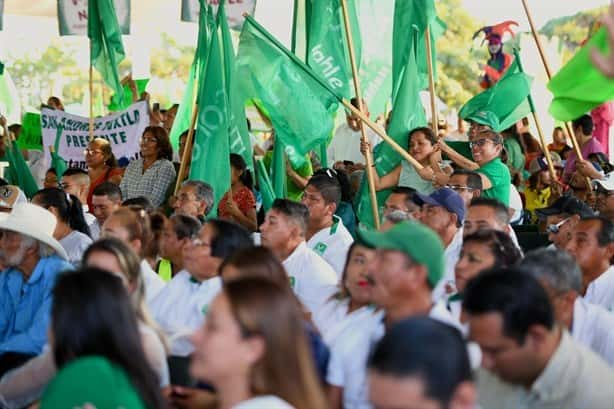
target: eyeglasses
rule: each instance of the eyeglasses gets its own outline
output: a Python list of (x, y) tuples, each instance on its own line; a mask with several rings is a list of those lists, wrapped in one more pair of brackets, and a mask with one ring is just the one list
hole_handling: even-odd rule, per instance
[(92, 149), (86, 148), (83, 153), (84, 153), (85, 156), (90, 155), (99, 154), (97, 153), (102, 153), (102, 151), (98, 149)]
[(447, 185), (444, 187), (458, 192), (466, 191), (470, 192), (476, 189), (467, 186), (457, 185)]
[(551, 224), (547, 226), (546, 231), (551, 234), (558, 234), (562, 225), (563, 225), (571, 218), (567, 218), (563, 220), (556, 224)]
[(211, 244), (203, 242), (198, 236), (195, 236), (191, 238), (190, 243), (192, 246), (197, 247), (203, 247), (201, 248), (211, 247)]
[(64, 190), (69, 189), (71, 185), (65, 182), (58, 182), (58, 188)]
[(140, 139), (140, 144), (153, 143), (157, 143), (157, 139), (153, 137), (145, 137)]
[(489, 141), (493, 143), (493, 144), (496, 142), (489, 138), (482, 138), (477, 140), (469, 142), (469, 145), (471, 149), (475, 147), (482, 147)]
[(185, 202), (190, 201), (197, 200), (196, 197), (185, 193), (182, 194), (174, 196), (175, 200), (175, 201), (180, 202), (178, 201)]

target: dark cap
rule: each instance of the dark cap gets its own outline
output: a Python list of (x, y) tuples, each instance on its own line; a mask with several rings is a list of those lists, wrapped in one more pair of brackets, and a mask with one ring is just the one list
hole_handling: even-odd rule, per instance
[(464, 221), (465, 213), (465, 205), (463, 200), (458, 193), (451, 189), (447, 188), (441, 188), (436, 190), (428, 196), (418, 193), (414, 194), (412, 199), (417, 205), (421, 206), (425, 204), (442, 207), (448, 211), (457, 215), (458, 222), (461, 223)]
[(584, 202), (572, 196), (566, 196), (559, 197), (551, 206), (535, 210), (537, 214), (542, 217), (552, 216), (561, 214), (578, 215), (582, 217), (588, 217), (596, 215), (591, 208)]

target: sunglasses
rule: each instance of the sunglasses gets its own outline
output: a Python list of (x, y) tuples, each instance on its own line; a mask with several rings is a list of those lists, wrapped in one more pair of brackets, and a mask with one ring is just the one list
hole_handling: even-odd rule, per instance
[(563, 225), (571, 218), (567, 218), (563, 220), (556, 224), (551, 224), (546, 227), (546, 229), (547, 233), (554, 234), (558, 234), (562, 225)]

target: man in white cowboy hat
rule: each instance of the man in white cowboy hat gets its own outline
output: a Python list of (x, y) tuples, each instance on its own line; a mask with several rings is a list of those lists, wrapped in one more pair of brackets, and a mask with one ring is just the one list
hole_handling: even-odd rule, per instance
[(6, 268), (0, 275), (0, 376), (7, 371), (21, 364), (33, 356), (40, 354), (47, 341), (47, 332), (52, 301), (52, 292), (55, 280), (59, 274), (73, 268), (67, 261), (67, 255), (60, 243), (52, 237), (56, 224), (56, 218), (49, 211), (33, 204), (24, 203), (15, 205), (10, 214), (5, 214), (0, 217), (0, 255)]

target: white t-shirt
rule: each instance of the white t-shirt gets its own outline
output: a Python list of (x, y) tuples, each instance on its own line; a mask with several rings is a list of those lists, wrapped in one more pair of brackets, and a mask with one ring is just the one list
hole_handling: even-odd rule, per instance
[(431, 181), (426, 180), (421, 177), (418, 173), (414, 166), (405, 160), (402, 160), (401, 163), (401, 173), (400, 171), (398, 186), (404, 187), (408, 187), (412, 188), (416, 190), (420, 193), (425, 195), (429, 195), (434, 192), (435, 189)]
[(322, 229), (309, 239), (307, 242), (308, 247), (322, 257), (336, 272), (338, 280), (341, 280), (349, 249), (353, 242), (353, 238), (339, 217), (333, 215), (333, 225), (329, 228)]
[(74, 230), (66, 236), (59, 240), (60, 243), (66, 252), (68, 256), (68, 261), (75, 266), (80, 266), (83, 254), (88, 247), (92, 244), (92, 239), (86, 235), (78, 231)]
[(348, 314), (350, 298), (340, 299), (342, 300), (330, 298), (315, 315), (312, 315), (312, 319), (319, 331), (325, 343), (329, 346), (333, 344), (338, 335), (344, 331), (344, 329), (351, 325), (356, 321), (366, 320), (374, 315), (374, 306), (364, 306)]
[(308, 247), (304, 240), (283, 263), (284, 267), (288, 273), (293, 290), (303, 304), (312, 314), (316, 314), (326, 301), (334, 289), (338, 281), (335, 271), (321, 257)]
[(578, 297), (574, 304), (574, 310), (571, 334), (573, 338), (590, 349), (597, 354), (612, 366), (614, 366), (614, 314), (606, 310), (600, 306), (591, 304), (581, 297)]
[(609, 311), (614, 311), (614, 266), (610, 266), (607, 270), (596, 279), (589, 284), (584, 298), (588, 303), (599, 305)]
[(295, 408), (283, 400), (275, 396), (270, 395), (266, 395), (249, 399), (238, 404), (232, 407), (232, 409), (295, 409)]
[(97, 240), (100, 235), (100, 227), (94, 215), (89, 212), (89, 208), (86, 203), (83, 206), (83, 215), (86, 222), (90, 230), (90, 235), (93, 240)]
[[(357, 321), (340, 334), (331, 347), (331, 354), (327, 374), (327, 382), (331, 385), (343, 388), (343, 409), (372, 409), (368, 396), (367, 373), (367, 362), (372, 350), (385, 333), (384, 318), (384, 311), (379, 311), (373, 315), (370, 320)], [(460, 325), (452, 316), (443, 303), (436, 303), (430, 311), (429, 316), (434, 319), (461, 330)]]
[(144, 282), (145, 292), (145, 298), (148, 305), (151, 309), (153, 299), (157, 296), (160, 291), (164, 288), (166, 284), (158, 274), (154, 271), (146, 260), (142, 260), (140, 264), (142, 277)]
[[(361, 131), (353, 131), (346, 122), (338, 127), (327, 149), (328, 162), (328, 166), (332, 167), (335, 162), (346, 160), (362, 164), (366, 163), (364, 157), (360, 151)], [(372, 129), (365, 125), (367, 137), (373, 149), (380, 141), (380, 137)]]
[(201, 282), (195, 281), (187, 271), (182, 270), (164, 287), (150, 304), (151, 313), (158, 324), (171, 340), (171, 355), (180, 356), (187, 356), (193, 352), (194, 348), (188, 337), (203, 324), (210, 304), (222, 289), (222, 282), (220, 277), (215, 277)]
[(460, 227), (450, 243), (446, 248), (444, 254), (445, 267), (444, 274), (432, 292), (432, 300), (435, 302), (446, 298), (446, 284), (450, 284), (454, 286), (455, 280), (455, 267), (460, 257), (463, 241), (463, 228)]

